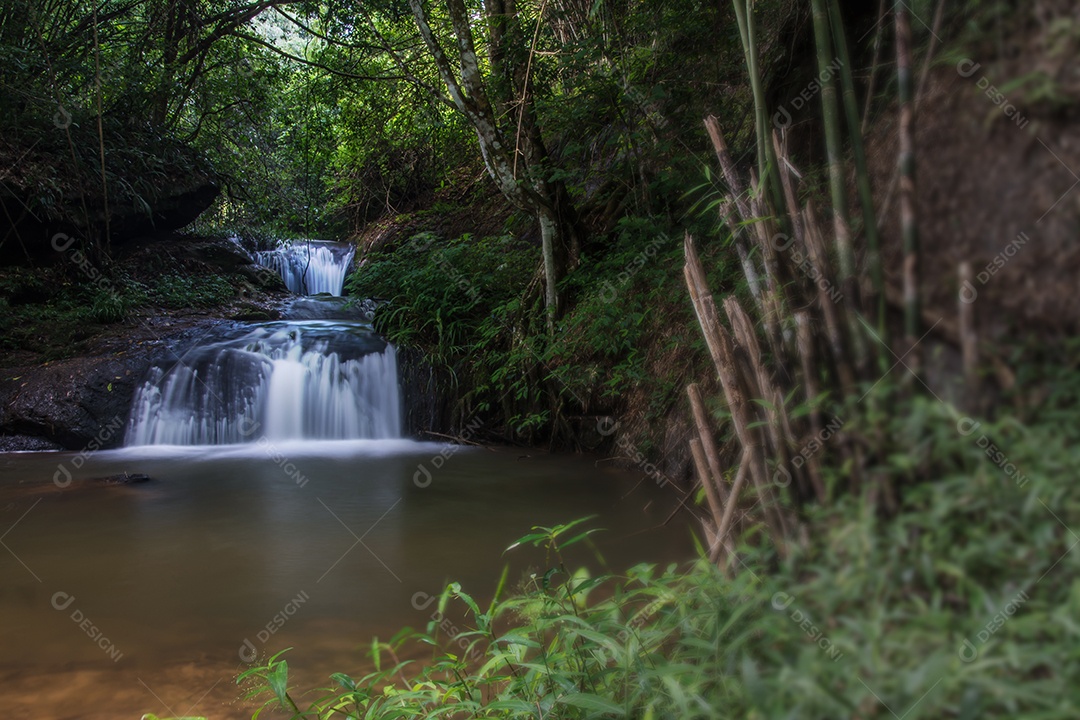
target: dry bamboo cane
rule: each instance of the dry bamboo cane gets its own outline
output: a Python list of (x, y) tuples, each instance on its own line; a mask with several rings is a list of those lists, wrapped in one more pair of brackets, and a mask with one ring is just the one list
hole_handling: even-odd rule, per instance
[(752, 424), (730, 337), (720, 322), (716, 307), (704, 276), (704, 271), (690, 235), (686, 233), (684, 248), (686, 261), (684, 272), (688, 289), (702, 330), (724, 392), (737, 436), (748, 458), (751, 476), (762, 504), (766, 526), (779, 555), (786, 556), (786, 523), (782, 513), (773, 501), (773, 495), (770, 491), (759, 431)]
[(798, 246), (804, 246), (804, 228), (797, 202), (797, 198), (791, 178), (793, 167), (787, 154), (786, 142), (782, 143), (778, 133), (774, 131), (772, 137), (779, 165), (778, 169), (784, 194), (785, 200), (793, 231), (793, 235)]
[(854, 373), (849, 363), (843, 336), (843, 327), (840, 320), (838, 307), (832, 295), (836, 287), (831, 275), (823, 240), (817, 225), (812, 200), (804, 210), (804, 221), (807, 256), (819, 279), (816, 283), (819, 291), (818, 297), (826, 327), (826, 331), (842, 391), (846, 396), (854, 392), (855, 382)]
[(735, 203), (740, 215), (744, 220), (752, 217), (752, 213), (749, 205), (746, 200), (745, 189), (731, 157), (718, 120), (715, 116), (711, 115), (705, 118), (704, 123), (718, 159), (726, 182), (734, 197)]
[(733, 217), (733, 201), (729, 198), (724, 203), (720, 210), (721, 215), (727, 223), (749, 288), (760, 313), (764, 314), (765, 310), (762, 290), (758, 272), (754, 263), (747, 250), (743, 236)]
[(713, 533), (718, 530), (721, 523), (723, 506), (718, 497), (708, 466), (701, 440), (697, 438), (692, 438), (689, 443), (699, 481), (706, 492), (706, 496), (713, 522)]
[(727, 147), (717, 118), (710, 115), (703, 120), (720, 164), (722, 173), (730, 191), (730, 196), (721, 209), (721, 213), (726, 219), (742, 265), (744, 274), (762, 314), (766, 313), (759, 277), (753, 260), (748, 253), (742, 233), (731, 215), (731, 205), (734, 205), (741, 218), (745, 220), (751, 218), (751, 210), (746, 200), (743, 186)]
[(721, 506), (727, 502), (727, 489), (724, 483), (720, 460), (720, 456), (705, 408), (703, 396), (698, 383), (691, 383), (687, 388), (687, 393), (690, 400), (693, 415), (711, 475)]
[[(807, 402), (810, 408), (810, 424), (813, 437), (818, 438), (822, 437), (822, 426), (820, 410), (817, 405), (818, 392), (817, 377), (814, 371), (812, 329), (810, 325), (810, 315), (805, 311), (796, 311), (795, 318), (799, 353), (803, 378), (803, 385)], [(806, 464), (808, 474), (818, 500), (822, 504), (827, 502), (827, 494), (821, 474), (817, 455), (812, 455)]]
[(963, 371), (965, 382), (966, 406), (971, 411), (977, 410), (978, 401), (979, 381), (977, 376), (978, 354), (977, 335), (975, 327), (974, 310), (974, 304), (970, 298), (965, 299), (965, 288), (972, 287), (973, 275), (971, 262), (965, 261), (959, 264), (959, 284), (960, 290), (958, 299), (959, 331), (962, 354)]
[[(733, 295), (724, 299), (723, 304), (738, 343), (747, 354), (754, 377), (748, 379), (754, 381), (758, 389), (759, 396), (764, 402), (764, 409), (773, 452), (779, 467), (789, 467), (790, 450), (794, 437), (782, 393), (773, 381), (768, 370), (762, 360), (761, 348), (749, 317)], [(807, 479), (797, 467), (795, 478), (801, 489), (808, 490)]]
[(765, 271), (767, 292), (763, 302), (766, 313), (763, 317), (770, 348), (778, 362), (783, 356), (783, 337), (780, 326), (784, 313), (783, 296), (779, 273), (779, 260), (773, 239), (776, 237), (775, 228), (769, 219), (771, 214), (759, 193), (759, 187), (755, 173), (751, 170), (750, 177), (751, 189), (750, 202), (754, 231), (762, 254)]
[[(762, 248), (762, 255), (765, 260), (764, 274), (766, 287), (762, 290), (753, 261), (742, 245), (737, 244), (737, 249), (743, 262), (744, 271), (753, 293), (755, 287), (759, 289), (755, 293), (765, 325), (771, 348), (775, 352), (779, 352), (778, 340), (781, 336), (777, 322), (780, 316), (776, 300), (777, 289), (774, 275), (769, 266), (769, 254), (771, 246), (766, 242)], [(743, 222), (762, 216), (754, 211), (753, 199), (748, 199), (746, 191), (729, 151), (717, 118), (711, 115), (705, 118), (704, 122), (724, 177), (732, 194), (732, 200)], [(734, 237), (741, 239), (742, 235), (728, 214), (731, 229)], [(755, 227), (755, 236), (761, 244), (761, 229)]]
[[(731, 489), (730, 500), (726, 506), (717, 531), (713, 546), (710, 552), (710, 558), (712, 562), (717, 563), (720, 548), (728, 545), (727, 537), (732, 525), (735, 511), (737, 507), (739, 496), (745, 484), (749, 466), (747, 459), (747, 454), (745, 450), (740, 459), (739, 466), (736, 477)], [(726, 570), (730, 565), (730, 561), (734, 556), (734, 552), (729, 550), (724, 566)]]

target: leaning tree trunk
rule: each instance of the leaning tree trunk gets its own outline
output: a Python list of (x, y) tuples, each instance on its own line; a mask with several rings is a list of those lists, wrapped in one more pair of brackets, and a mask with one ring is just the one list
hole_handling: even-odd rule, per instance
[(541, 169), (548, 157), (535, 119), (530, 80), (531, 61), (522, 63), (517, 43), (524, 42), (514, 4), (495, 0), (486, 0), (485, 7), (488, 33), (489, 75), (495, 75), (486, 82), (479, 62), (469, 15), (463, 0), (445, 0), (456, 47), (454, 63), (435, 35), (423, 0), (408, 0), (421, 36), (447, 89), (452, 105), (465, 116), (476, 132), (487, 170), (505, 196), (514, 206), (536, 217), (541, 232), (545, 290), (544, 296), (548, 331), (553, 334), (558, 312), (558, 283), (561, 278), (567, 230), (572, 224), (573, 212), (563, 186), (543, 181)]

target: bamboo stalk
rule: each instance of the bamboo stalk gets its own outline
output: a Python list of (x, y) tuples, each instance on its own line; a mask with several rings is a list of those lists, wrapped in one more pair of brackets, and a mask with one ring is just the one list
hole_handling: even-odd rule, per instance
[(848, 217), (846, 189), (842, 160), (840, 122), (836, 83), (828, 71), (832, 54), (832, 43), (825, 0), (812, 0), (812, 12), (818, 67), (822, 88), (820, 93), (825, 134), (827, 159), (837, 252), (840, 268), (840, 280), (846, 294), (849, 282), (854, 280), (855, 264)]
[(756, 26), (753, 15), (753, 0), (732, 0), (738, 24), (754, 102), (756, 144), (758, 171), (762, 181), (768, 184), (770, 193), (773, 197), (773, 203), (778, 207), (782, 205), (782, 197), (778, 183), (774, 182), (775, 175), (770, 173), (770, 168), (776, 168), (776, 160), (772, 153), (772, 147), (768, 140), (769, 119), (763, 86), (758, 65), (758, 53), (756, 35)]
[(763, 315), (766, 311), (763, 298), (760, 281), (755, 265), (745, 245), (744, 234), (735, 222), (731, 214), (732, 204), (743, 220), (749, 219), (752, 215), (741, 180), (728, 150), (719, 122), (715, 116), (710, 115), (703, 120), (731, 195), (720, 211), (727, 222), (750, 289)]
[[(922, 106), (926, 96), (925, 94), (928, 74), (932, 66), (936, 42), (931, 42), (927, 53), (924, 57), (919, 83), (915, 96), (914, 105), (916, 112)], [(878, 215), (879, 232), (889, 214), (898, 183), (900, 172), (900, 168), (898, 164), (890, 178), (888, 187), (885, 192)], [(939, 34), (942, 9), (941, 4), (935, 16), (934, 23), (931, 33), (935, 36)]]
[(704, 119), (704, 123), (712, 144), (726, 182), (733, 195), (733, 199), (741, 217), (745, 220), (753, 216), (745, 195), (745, 189), (732, 159), (718, 120), (715, 116), (711, 115)]
[(780, 276), (780, 264), (773, 238), (776, 234), (775, 227), (769, 218), (772, 213), (766, 206), (765, 201), (761, 194), (756, 174), (751, 170), (750, 175), (751, 190), (749, 199), (754, 231), (763, 261), (766, 281), (766, 292), (763, 299), (764, 312), (763, 319), (771, 351), (777, 359), (782, 358), (783, 338), (780, 327), (784, 314), (783, 282)]
[(863, 217), (863, 225), (867, 246), (867, 259), (876, 304), (878, 333), (882, 338), (886, 337), (884, 281), (880, 257), (878, 230), (872, 191), (861, 129), (861, 125), (845, 31), (838, 0), (830, 0), (829, 9), (833, 41), (841, 67), (840, 74), (842, 89), (842, 97), (850, 139), (855, 169), (855, 176)]
[(859, 318), (858, 286), (856, 276), (856, 264), (848, 212), (846, 180), (842, 155), (842, 133), (836, 81), (829, 69), (832, 45), (827, 9), (824, 0), (812, 0), (812, 11), (819, 75), (822, 89), (820, 93), (833, 216), (834, 239), (839, 267), (839, 284), (842, 289), (849, 346), (853, 352), (855, 366), (861, 368), (865, 365), (866, 347)]
[[(790, 457), (789, 447), (793, 438), (790, 421), (787, 414), (782, 395), (772, 380), (768, 370), (763, 363), (760, 345), (750, 319), (734, 296), (730, 295), (724, 298), (723, 305), (740, 349), (744, 351), (748, 359), (747, 380), (757, 387), (757, 397), (764, 402), (764, 410), (767, 421), (766, 426), (773, 454), (779, 466), (787, 468)], [(795, 478), (802, 489), (806, 489), (803, 474), (797, 469)]]
[(880, 62), (882, 39), (884, 35), (884, 20), (886, 9), (886, 0), (879, 0), (878, 17), (873, 45), (873, 53), (870, 72), (868, 81), (865, 101), (860, 130), (864, 136), (867, 131), (871, 114), (874, 93), (876, 82), (877, 72)]
[[(747, 478), (749, 465), (745, 450), (740, 459), (739, 466), (736, 477), (731, 489), (730, 500), (726, 506), (716, 533), (716, 537), (710, 557), (713, 562), (717, 562), (720, 547), (726, 544), (727, 535), (730, 531), (739, 497)], [(732, 558), (733, 554), (729, 552), (728, 561)], [(726, 568), (730, 562), (725, 563)]]
[(718, 507), (727, 502), (727, 491), (724, 485), (720, 462), (720, 457), (705, 409), (704, 402), (700, 387), (697, 383), (692, 383), (686, 387), (694, 418), (711, 475), (718, 501)]
[[(822, 426), (820, 409), (818, 407), (818, 394), (817, 377), (814, 371), (812, 329), (810, 325), (810, 315), (805, 311), (796, 311), (795, 316), (797, 335), (797, 344), (799, 351), (805, 396), (809, 407), (810, 424), (812, 436), (819, 439), (822, 435)], [(816, 455), (812, 455), (807, 462), (807, 473), (819, 503), (824, 504), (828, 498), (820, 470), (819, 463)]]
[(918, 370), (921, 355), (915, 347), (919, 333), (918, 248), (918, 233), (916, 221), (915, 194), (915, 164), (913, 84), (911, 44), (911, 30), (907, 7), (902, 0), (896, 0), (894, 8), (897, 62), (898, 89), (900, 109), (899, 132), (900, 200), (901, 229), (903, 240), (904, 327), (905, 343), (912, 355), (914, 369)]
[(725, 395), (736, 434), (749, 460), (751, 477), (763, 507), (765, 522), (777, 551), (782, 556), (786, 555), (786, 523), (770, 492), (760, 438), (749, 411), (746, 393), (739, 375), (737, 362), (729, 334), (719, 321), (715, 303), (704, 276), (704, 271), (690, 235), (686, 233), (684, 247), (686, 261), (684, 273), (695, 311)]
[(692, 438), (689, 443), (693, 460), (701, 487), (705, 489), (708, 506), (714, 522), (714, 530), (720, 527), (722, 515), (722, 505), (717, 496), (716, 487), (711, 476), (700, 438)]
[(772, 136), (775, 152), (778, 159), (778, 171), (784, 195), (785, 203), (792, 227), (793, 235), (798, 246), (804, 246), (804, 229), (800, 211), (798, 207), (797, 197), (791, 177), (794, 171), (787, 153), (786, 141), (781, 141), (778, 133), (774, 129)]
[(844, 338), (844, 329), (839, 316), (839, 307), (832, 294), (836, 287), (831, 274), (824, 242), (817, 224), (813, 203), (809, 201), (804, 211), (804, 222), (807, 254), (812, 266), (821, 279), (817, 284), (818, 290), (818, 300), (826, 326), (826, 333), (842, 391), (845, 395), (851, 393), (855, 386), (855, 375), (850, 365)]

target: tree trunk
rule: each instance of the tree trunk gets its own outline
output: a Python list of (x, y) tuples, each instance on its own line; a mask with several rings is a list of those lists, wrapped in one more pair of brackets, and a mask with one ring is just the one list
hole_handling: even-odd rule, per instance
[(537, 218), (541, 232), (543, 261), (545, 270), (545, 298), (546, 318), (549, 335), (554, 335), (555, 329), (555, 324), (558, 314), (558, 300), (557, 283), (559, 279), (557, 269), (556, 248), (561, 246), (560, 222), (557, 213), (552, 209), (542, 206), (537, 213)]

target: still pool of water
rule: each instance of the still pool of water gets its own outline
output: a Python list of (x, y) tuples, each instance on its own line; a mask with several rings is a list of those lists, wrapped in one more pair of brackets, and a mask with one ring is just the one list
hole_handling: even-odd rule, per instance
[[(424, 627), (433, 608), (417, 609), (418, 601), (456, 579), (474, 596), (489, 596), (506, 562), (513, 578), (544, 563), (543, 553), (503, 550), (535, 524), (549, 525), (596, 513), (597, 545), (614, 571), (641, 562), (683, 561), (692, 555), (692, 524), (683, 511), (670, 518), (679, 501), (674, 491), (590, 458), (529, 455), (519, 451), (452, 447), (402, 440), (303, 442), (206, 447), (149, 446), (94, 453), (81, 462), (71, 453), (0, 454), (0, 707), (7, 718), (137, 718), (148, 711), (164, 716), (251, 717), (251, 706), (240, 701), (234, 678), (254, 653), (263, 656), (287, 648), (298, 686), (322, 687), (331, 671), (361, 673), (370, 665), (365, 653), (373, 636), (387, 639), (403, 626)], [(152, 481), (133, 485), (102, 485), (89, 479), (126, 471), (148, 474)]]

